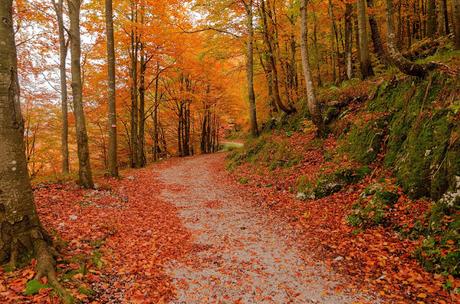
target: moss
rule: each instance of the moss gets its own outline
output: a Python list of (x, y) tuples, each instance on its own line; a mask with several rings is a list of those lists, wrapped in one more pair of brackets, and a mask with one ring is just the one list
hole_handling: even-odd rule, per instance
[(432, 116), (419, 117), (408, 134), (403, 149), (395, 163), (396, 175), (403, 188), (412, 198), (429, 197), (437, 199), (448, 189), (448, 183), (444, 165), (444, 159), (446, 155), (450, 133), (451, 125), (443, 111), (439, 111)]
[(233, 151), (227, 158), (227, 170), (233, 170), (238, 166), (245, 162), (257, 164), (267, 167), (271, 170), (275, 170), (277, 168), (288, 168), (293, 166), (299, 164), (303, 157), (301, 153), (293, 149), (287, 139), (279, 138), (274, 139), (267, 134), (255, 139), (249, 140), (243, 149)]
[(454, 184), (454, 177), (460, 173), (460, 128), (459, 119), (460, 107), (459, 88), (459, 80), (455, 80), (436, 72), (425, 80), (410, 78), (386, 82), (381, 85), (377, 97), (369, 101), (365, 110), (360, 113), (360, 117), (370, 116), (375, 118), (357, 120), (343, 138), (340, 150), (350, 155), (353, 160), (366, 164), (376, 161), (379, 154), (383, 154), (383, 164), (388, 168), (392, 169), (405, 192), (412, 198), (428, 197), (437, 200)]
[(381, 150), (385, 133), (386, 119), (387, 118), (383, 117), (376, 120), (372, 120), (366, 123), (361, 122), (353, 126), (346, 139), (346, 144), (343, 149), (352, 157), (352, 159), (364, 164), (369, 164), (374, 161)]
[(298, 198), (303, 199), (317, 199), (329, 196), (342, 190), (345, 186), (356, 183), (363, 179), (366, 175), (370, 173), (370, 169), (366, 166), (358, 168), (343, 168), (328, 174), (323, 174), (318, 177), (315, 182), (309, 181), (306, 177), (302, 176), (297, 180)]
[(358, 201), (352, 206), (352, 212), (348, 215), (346, 219), (349, 225), (363, 229), (373, 226), (386, 224), (388, 221), (388, 209), (399, 199), (399, 195), (391, 188), (385, 184), (379, 183), (378, 184), (374, 184), (368, 187), (362, 192)]

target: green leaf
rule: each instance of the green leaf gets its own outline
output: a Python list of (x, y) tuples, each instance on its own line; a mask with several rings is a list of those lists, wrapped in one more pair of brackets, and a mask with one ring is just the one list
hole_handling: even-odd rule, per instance
[(46, 288), (50, 288), (50, 286), (46, 284), (43, 284), (39, 281), (34, 279), (26, 283), (26, 289), (24, 293), (26, 295), (33, 295), (39, 293), (40, 289)]

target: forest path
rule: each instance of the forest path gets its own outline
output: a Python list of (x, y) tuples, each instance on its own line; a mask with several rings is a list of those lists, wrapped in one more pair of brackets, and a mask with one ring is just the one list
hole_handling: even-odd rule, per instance
[(176, 299), (170, 303), (355, 303), (360, 296), (346, 294), (333, 290), (338, 283), (337, 279), (324, 266), (304, 259), (301, 255), (277, 229), (278, 224), (256, 207), (250, 195), (246, 195), (240, 187), (229, 179), (224, 168), (224, 153), (186, 158), (174, 162), (172, 166), (163, 167), (159, 173), (159, 180), (167, 186), (161, 192), (161, 199), (176, 206), (182, 223), (192, 233), (192, 242), (200, 249), (188, 255), (183, 259), (171, 262), (166, 267), (166, 273), (171, 277), (176, 290)]

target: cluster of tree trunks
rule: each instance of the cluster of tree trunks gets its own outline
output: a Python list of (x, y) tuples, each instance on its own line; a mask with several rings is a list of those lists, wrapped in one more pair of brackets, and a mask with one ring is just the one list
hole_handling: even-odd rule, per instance
[(218, 116), (215, 111), (215, 107), (213, 106), (205, 105), (205, 109), (203, 117), (201, 132), (200, 151), (204, 154), (218, 152), (220, 144), (219, 131), (220, 125)]

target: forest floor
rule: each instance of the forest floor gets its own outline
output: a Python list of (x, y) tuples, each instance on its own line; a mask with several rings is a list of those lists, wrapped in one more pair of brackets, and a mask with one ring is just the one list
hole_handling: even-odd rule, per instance
[[(351, 288), (347, 284), (347, 278), (336, 274), (320, 261), (313, 259), (308, 252), (298, 248), (296, 233), (284, 219), (263, 210), (257, 199), (234, 180), (224, 169), (225, 153), (179, 159), (172, 159), (145, 169), (124, 171), (122, 180), (108, 179), (99, 180), (98, 190), (82, 190), (72, 183), (36, 185), (34, 190), (39, 213), (44, 225), (56, 238), (56, 242), (62, 254), (57, 263), (59, 277), (77, 300), (84, 303), (378, 303), (368, 293)], [(12, 273), (0, 269), (0, 303), (57, 303), (58, 299), (44, 282), (30, 281), (34, 274), (33, 263)]]

